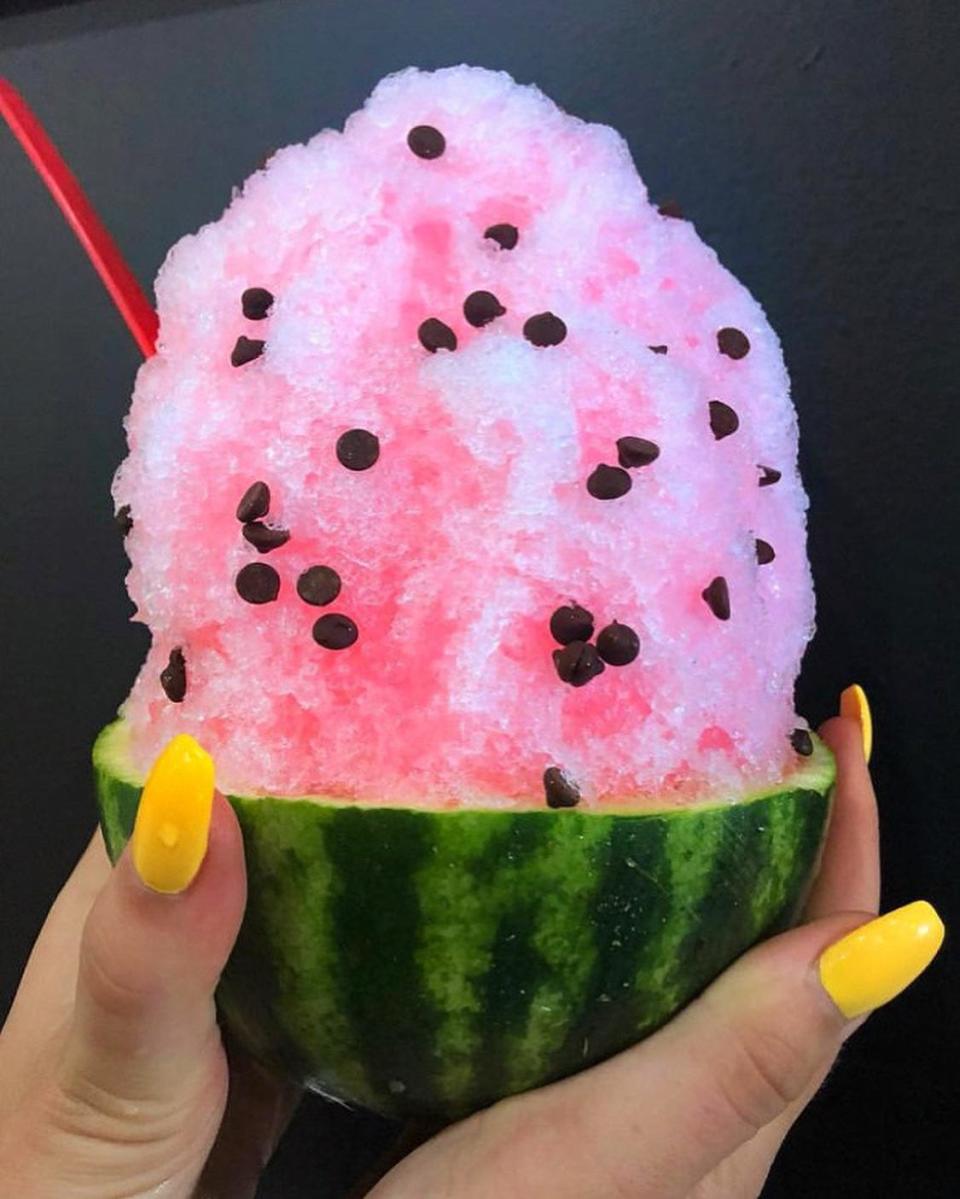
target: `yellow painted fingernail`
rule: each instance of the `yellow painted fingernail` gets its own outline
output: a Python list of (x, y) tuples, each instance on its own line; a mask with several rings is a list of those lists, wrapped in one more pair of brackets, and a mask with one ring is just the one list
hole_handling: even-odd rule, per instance
[(859, 684), (853, 684), (842, 692), (840, 700), (840, 716), (857, 720), (860, 725), (864, 757), (868, 764), (872, 755), (873, 739), (873, 725), (871, 712), (868, 700), (864, 690)]
[(944, 926), (934, 907), (926, 901), (917, 901), (878, 917), (847, 935), (824, 951), (818, 963), (821, 983), (842, 1013), (850, 1019), (879, 1007), (893, 999), (924, 971), (938, 952), (944, 938)]
[(132, 837), (132, 860), (139, 877), (149, 888), (164, 893), (177, 893), (187, 888), (196, 875), (206, 854), (215, 780), (214, 764), (209, 754), (189, 735), (178, 735), (172, 739), (155, 761), (141, 796)]

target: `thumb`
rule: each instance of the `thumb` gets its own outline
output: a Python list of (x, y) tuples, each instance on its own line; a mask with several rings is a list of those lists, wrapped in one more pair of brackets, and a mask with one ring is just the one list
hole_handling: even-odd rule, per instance
[(706, 1174), (798, 1099), (827, 1067), (860, 1016), (892, 999), (926, 968), (940, 947), (944, 927), (932, 906), (918, 901), (873, 920), (868, 914), (842, 913), (793, 930), (752, 950), (708, 988), (699, 999), (648, 1041), (555, 1089), (576, 1110), (590, 1110), (595, 1155), (605, 1159), (606, 1172), (629, 1195), (686, 1196)]
[(91, 909), (82, 936), (73, 1023), (63, 1057), (61, 1086), (69, 1094), (115, 1112), (146, 1102), (159, 1111), (180, 1107), (202, 1092), (219, 1119), (227, 1085), (212, 994), (237, 934), (244, 907), (246, 887), (241, 834), (231, 806), (214, 790), (214, 762), (191, 737), (177, 736), (158, 758), (142, 793), (132, 840)]

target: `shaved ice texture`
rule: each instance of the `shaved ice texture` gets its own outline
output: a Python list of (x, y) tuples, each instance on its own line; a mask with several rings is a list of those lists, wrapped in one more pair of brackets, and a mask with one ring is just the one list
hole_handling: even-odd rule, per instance
[[(153, 644), (125, 709), (135, 765), (143, 771), (174, 733), (191, 732), (216, 758), (220, 786), (238, 793), (313, 794), (386, 803), (544, 805), (544, 770), (557, 766), (584, 803), (640, 805), (740, 796), (785, 778), (801, 761), (792, 745), (794, 679), (813, 624), (813, 594), (804, 545), (806, 500), (796, 469), (797, 429), (779, 343), (759, 306), (685, 221), (658, 213), (618, 133), (566, 115), (541, 93), (500, 73), (462, 67), (429, 73), (411, 70), (386, 78), (344, 128), (278, 152), (239, 192), (221, 219), (175, 245), (158, 278), (159, 352), (141, 368), (127, 425), (130, 452), (115, 481), (115, 504), (131, 513), (129, 591)], [(617, 621), (639, 636), (639, 654), (575, 687), (559, 676), (550, 617), (569, 603), (589, 610), (597, 633)], [(656, 443), (656, 460), (626, 469), (630, 490), (600, 500), (587, 485), (599, 466), (619, 469), (617, 441), (628, 436)], [(251, 535), (279, 543), (263, 552), (245, 536), (237, 505), (256, 481), (269, 486), (269, 510)], [(380, 456), (363, 470), (342, 465), (337, 441), (354, 428), (375, 434)], [(300, 598), (297, 579), (311, 567), (333, 568), (342, 586), (324, 607)], [(236, 579), (251, 562), (273, 567), (280, 585), (275, 599), (242, 599)], [(354, 623), (357, 640), (339, 650), (319, 645), (311, 630), (326, 615)], [(567, 331), (559, 344), (533, 345), (529, 318), (551, 312)], [(428, 351), (418, 332), (425, 321), (442, 322), (457, 348)], [(443, 134), (442, 154), (421, 157), (409, 132), (424, 125)], [(246, 572), (247, 591), (269, 597), (275, 582), (269, 572)], [(730, 619), (717, 612), (717, 579), (726, 581)]]

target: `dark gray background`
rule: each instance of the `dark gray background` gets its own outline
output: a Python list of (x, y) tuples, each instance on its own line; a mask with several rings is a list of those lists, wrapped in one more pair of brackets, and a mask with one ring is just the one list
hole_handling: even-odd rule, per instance
[[(495, 0), (473, 5), (371, 0), (216, 4), (103, 0), (0, 19), (0, 67), (29, 95), (145, 283), (175, 238), (219, 214), (231, 191), (273, 148), (344, 120), (382, 74), (410, 63), (430, 67), (464, 60), (507, 69), (582, 116), (611, 123), (626, 135), (653, 196), (675, 196), (725, 262), (761, 298), (783, 339), (802, 427), (802, 466), (812, 500), (810, 547), (819, 590), (819, 628), (798, 689), (800, 708), (814, 721), (830, 713), (844, 684), (859, 679), (873, 699), (878, 731), (875, 770), (882, 810), (887, 907), (924, 895), (957, 919), (958, 796), (952, 759), (958, 724), (958, 552), (958, 237), (960, 21), (955, 3), (786, 0)], [(146, 646), (145, 630), (127, 623), (123, 557), (111, 520), (108, 482), (123, 453), (121, 423), (137, 362), (136, 351), (72, 238), (10, 139), (0, 132), (0, 445), (2, 650), (0, 744), (2, 783), (0, 1012), (8, 1000), (43, 914), (94, 823), (87, 766), (90, 741), (124, 696)], [(945, 1196), (960, 1192), (955, 1157), (958, 964), (949, 944), (936, 969), (859, 1034), (789, 1141), (766, 1192), (769, 1197)], [(263, 1196), (338, 1196), (388, 1128), (309, 1100), (264, 1181)]]

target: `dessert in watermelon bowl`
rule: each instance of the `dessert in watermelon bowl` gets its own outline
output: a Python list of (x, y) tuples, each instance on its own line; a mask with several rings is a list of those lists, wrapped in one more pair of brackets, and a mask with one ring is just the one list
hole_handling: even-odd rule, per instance
[(249, 885), (247, 915), (218, 994), (223, 1018), (244, 1047), (312, 1089), (388, 1115), (449, 1119), (603, 1060), (662, 1025), (746, 948), (795, 921), (818, 862), (835, 774), (831, 753), (794, 713), (793, 688), (814, 615), (794, 414), (780, 346), (760, 307), (674, 209), (651, 203), (624, 142), (612, 129), (579, 121), (502, 73), (462, 67), (389, 76), (343, 128), (277, 152), (237, 193), (223, 217), (173, 247), (157, 281), (159, 342), (137, 378), (114, 496), (131, 564), (127, 588), (153, 643), (130, 696), (93, 751), (102, 827), (114, 858), (129, 838), (148, 766), (171, 737), (187, 732), (209, 751), (243, 830)]

